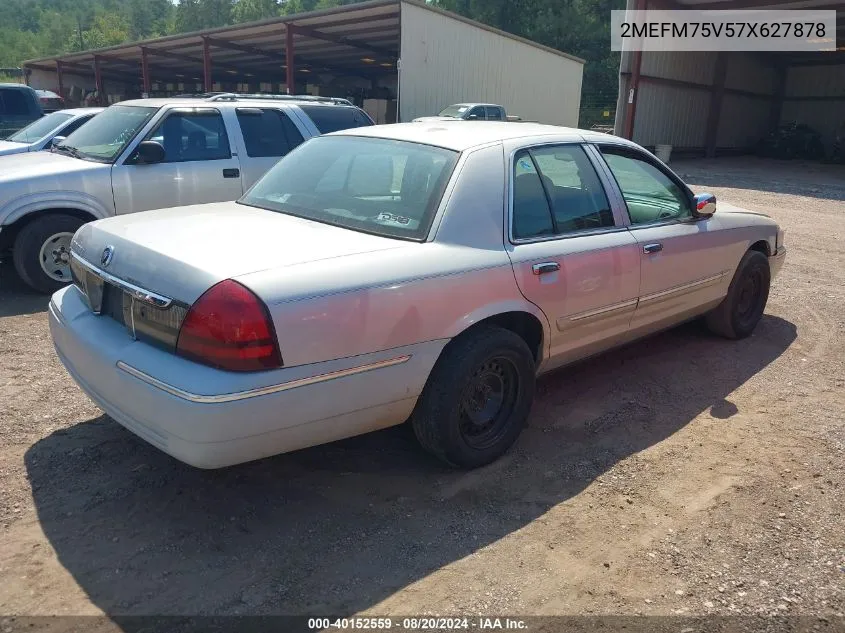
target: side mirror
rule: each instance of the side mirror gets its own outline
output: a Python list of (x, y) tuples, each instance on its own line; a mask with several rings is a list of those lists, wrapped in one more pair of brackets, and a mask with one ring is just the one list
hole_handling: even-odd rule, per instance
[(136, 157), (136, 164), (152, 164), (164, 162), (166, 154), (162, 145), (156, 141), (148, 140), (140, 143), (137, 148), (135, 153)]
[(695, 201), (696, 209), (695, 214), (699, 217), (709, 217), (716, 213), (716, 198), (713, 194), (705, 193), (695, 195)]
[(56, 136), (54, 137), (53, 137), (48, 145), (48, 149), (50, 149), (57, 146), (64, 141), (68, 137), (62, 136)]
[(467, 120), (477, 120), (480, 118), (479, 115), (474, 114), (467, 116)]

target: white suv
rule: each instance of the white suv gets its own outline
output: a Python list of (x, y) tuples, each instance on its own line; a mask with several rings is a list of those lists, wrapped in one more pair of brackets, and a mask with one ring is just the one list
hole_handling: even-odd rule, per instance
[(345, 99), (223, 94), (207, 97), (186, 97), (127, 101), (111, 106), (59, 144), (53, 151), (0, 158), (0, 253), (10, 250), (17, 273), (26, 284), (43, 292), (52, 292), (71, 281), (68, 261), (72, 236), (83, 223), (109, 216), (166, 207), (236, 200), (283, 155), (310, 137), (347, 128), (374, 125), (368, 115)]

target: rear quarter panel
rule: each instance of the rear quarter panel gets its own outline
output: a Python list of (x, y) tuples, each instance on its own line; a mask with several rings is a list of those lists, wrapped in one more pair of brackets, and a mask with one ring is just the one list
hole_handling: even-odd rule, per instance
[(364, 354), (427, 341), (451, 339), (482, 319), (504, 312), (525, 311), (535, 315), (542, 323), (548, 342), (548, 323), (542, 312), (524, 298), (517, 286), (510, 261), (504, 249), (504, 175), (502, 146), (496, 145), (464, 153), (456, 167), (432, 226), (429, 242), (407, 243), (405, 247), (254, 273), (237, 278), (265, 300), (272, 316), (286, 367)]

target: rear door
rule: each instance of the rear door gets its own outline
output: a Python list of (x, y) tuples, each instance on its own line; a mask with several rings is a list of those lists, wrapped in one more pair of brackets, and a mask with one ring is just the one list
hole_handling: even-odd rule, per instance
[(602, 178), (594, 167), (593, 150), (576, 143), (515, 148), (511, 150), (509, 174), (510, 182), (509, 229), (506, 246), (522, 293), (546, 314), (551, 326), (551, 365), (557, 365), (594, 353), (611, 345), (627, 333), (639, 292), (640, 260), (636, 241), (626, 228), (619, 203), (611, 205)]
[(236, 109), (237, 131), (241, 138), (243, 153), (239, 156), (240, 160), (244, 190), (250, 187), (283, 156), (304, 141), (304, 135), (308, 134), (307, 130), (299, 127), (284, 110), (275, 108), (263, 108), (245, 107)]
[(112, 182), (117, 213), (127, 213), (167, 207), (235, 200), (243, 194), (239, 161), (220, 111), (214, 108), (177, 108), (169, 110), (143, 139), (158, 141), (165, 148), (165, 160), (157, 164), (135, 164), (133, 153), (112, 168)]
[(730, 232), (719, 230), (718, 220), (714, 218), (698, 218), (694, 216), (692, 194), (682, 182), (646, 151), (610, 144), (600, 147), (602, 155), (619, 188), (630, 218), (630, 231), (637, 241), (641, 268), (640, 299), (631, 328), (665, 325), (698, 310), (703, 305), (717, 300), (723, 295), (731, 274), (730, 266), (735, 259)]

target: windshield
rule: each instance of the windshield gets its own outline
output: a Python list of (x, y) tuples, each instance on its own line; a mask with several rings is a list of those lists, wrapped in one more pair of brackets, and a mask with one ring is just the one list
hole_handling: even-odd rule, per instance
[(47, 136), (59, 128), (63, 123), (72, 118), (70, 114), (56, 112), (43, 117), (35, 121), (8, 138), (9, 141), (20, 143), (33, 143)]
[(83, 125), (58, 146), (59, 151), (63, 148), (70, 150), (80, 158), (104, 162), (112, 162), (154, 114), (157, 108), (114, 105), (106, 109), (96, 117), (96, 122), (91, 125)]
[(458, 156), (456, 152), (421, 144), (392, 140), (341, 135), (317, 137), (301, 145), (276, 164), (239, 202), (245, 204), (355, 230), (387, 236), (415, 240), (425, 239), (435, 211)]
[(459, 104), (455, 105), (449, 106), (441, 111), (438, 115), (444, 117), (461, 118), (464, 113), (468, 110), (470, 106), (466, 105)]

